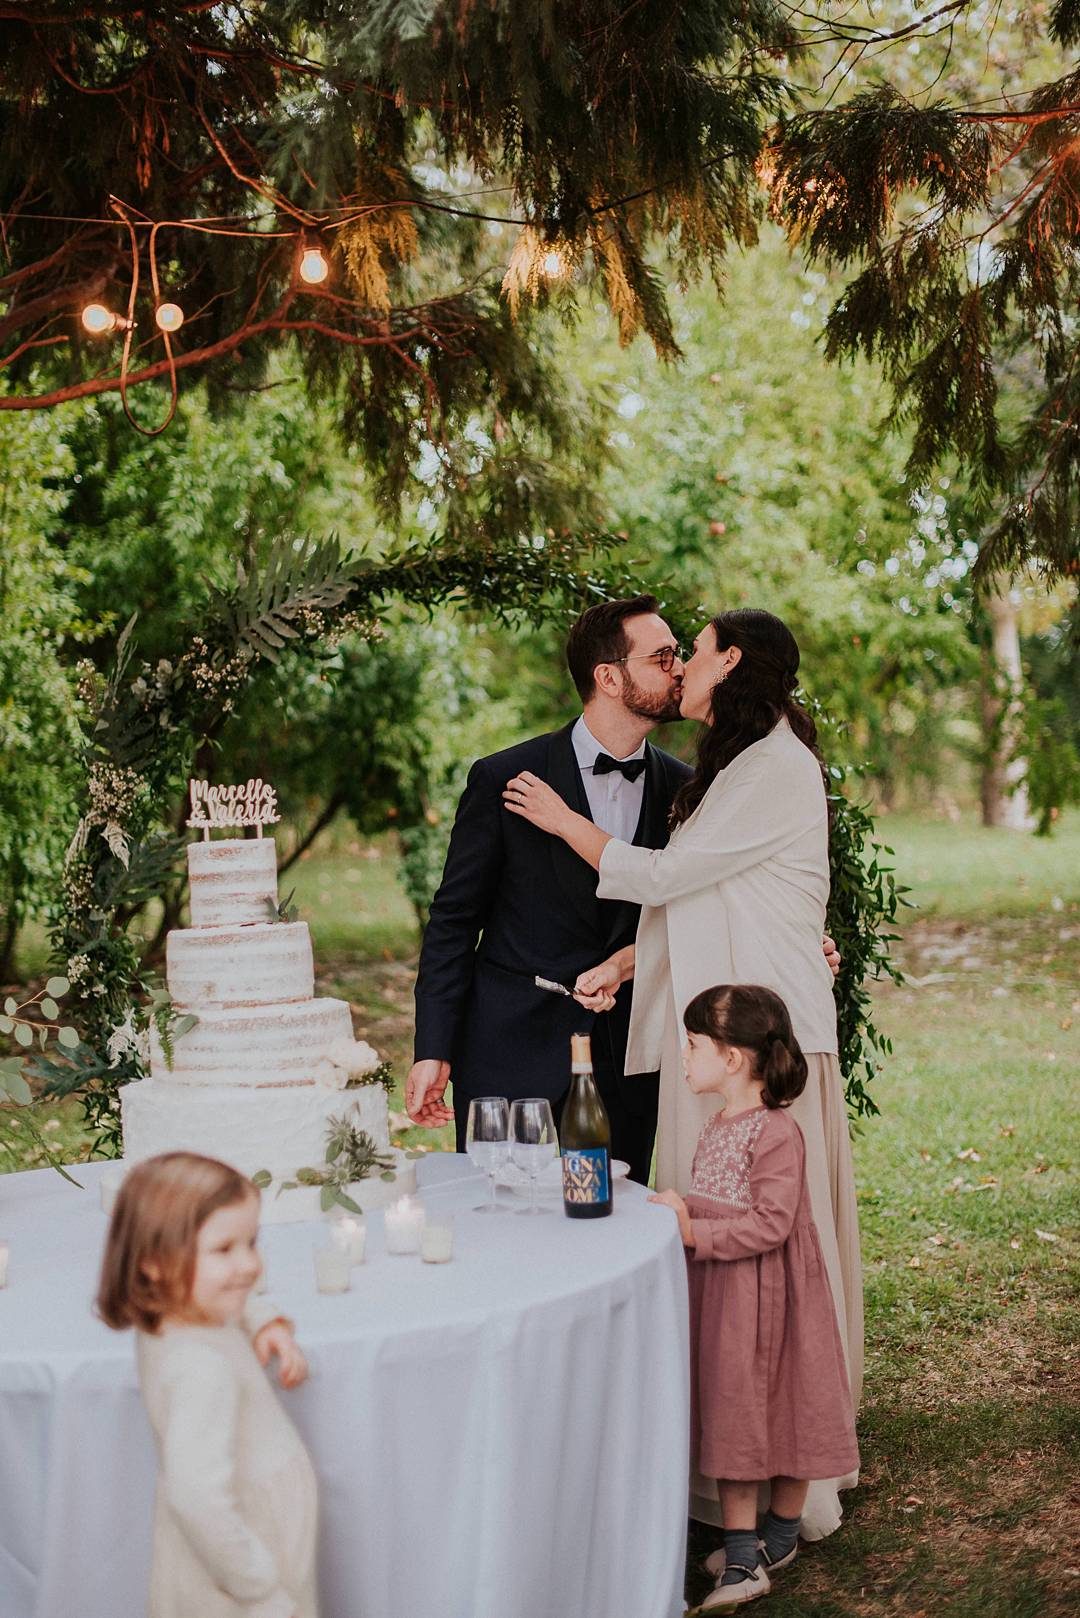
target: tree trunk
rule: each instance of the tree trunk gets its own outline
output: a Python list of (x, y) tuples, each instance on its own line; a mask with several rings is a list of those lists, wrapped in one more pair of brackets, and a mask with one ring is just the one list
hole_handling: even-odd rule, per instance
[(13, 905), (9, 910), (3, 913), (3, 918), (0, 922), (0, 984), (8, 985), (15, 981), (16, 973), (15, 951), (18, 929), (15, 909)]
[(1018, 603), (1004, 582), (998, 580), (991, 585), (983, 601), (990, 629), (990, 643), (983, 653), (981, 704), (984, 746), (981, 786), (982, 825), (999, 826), (1017, 830), (1031, 830), (1033, 826), (1025, 783), (1026, 761), (1017, 751), (1022, 714), (1023, 677), (1020, 656)]

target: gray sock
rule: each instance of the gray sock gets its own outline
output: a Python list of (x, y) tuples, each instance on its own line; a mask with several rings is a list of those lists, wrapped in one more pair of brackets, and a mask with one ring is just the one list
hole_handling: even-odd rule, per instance
[(721, 1580), (722, 1585), (728, 1585), (743, 1581), (746, 1575), (739, 1569), (755, 1570), (759, 1563), (758, 1538), (756, 1530), (728, 1530), (724, 1529), (724, 1543), (726, 1562), (724, 1575)]
[(765, 1549), (765, 1558), (767, 1565), (783, 1559), (796, 1546), (801, 1518), (789, 1518), (778, 1516), (770, 1509), (765, 1516), (760, 1535)]

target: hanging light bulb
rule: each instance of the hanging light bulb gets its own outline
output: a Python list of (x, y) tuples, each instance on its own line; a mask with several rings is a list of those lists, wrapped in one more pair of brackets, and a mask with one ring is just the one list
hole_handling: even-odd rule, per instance
[(81, 313), (81, 321), (86, 331), (94, 335), (102, 335), (113, 330), (117, 324), (117, 318), (105, 305), (98, 303), (91, 303), (84, 307)]
[(184, 313), (178, 304), (171, 302), (166, 302), (157, 306), (155, 313), (155, 322), (161, 331), (171, 333), (179, 330), (185, 319)]
[(312, 285), (318, 285), (325, 281), (329, 274), (329, 264), (320, 248), (306, 248), (300, 260), (299, 271), (300, 278), (306, 283)]

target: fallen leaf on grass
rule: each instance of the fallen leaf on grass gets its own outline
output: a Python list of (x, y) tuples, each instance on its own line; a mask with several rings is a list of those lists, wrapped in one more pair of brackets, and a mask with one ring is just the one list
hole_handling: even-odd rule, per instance
[(920, 1506), (925, 1503), (923, 1499), (912, 1494), (905, 1498), (904, 1504), (910, 1506)]
[(981, 1154), (973, 1148), (966, 1148), (956, 1152), (957, 1160), (977, 1162), (981, 1161)]
[(916, 1268), (921, 1268), (921, 1259), (917, 1256), (912, 1256), (907, 1262), (907, 1267), (915, 1269)]
[(1021, 1246), (1021, 1242), (1017, 1239), (1014, 1238), (1010, 1240), (1009, 1245), (1012, 1250), (1019, 1250)]
[(1061, 1239), (1057, 1234), (1036, 1228), (1035, 1233), (1036, 1237), (1040, 1240), (1053, 1243), (1056, 1243)]
[(946, 1245), (946, 1238), (938, 1234), (933, 1234), (927, 1238), (928, 1244), (938, 1247)]
[(1000, 1138), (1008, 1138), (1014, 1136), (1016, 1132), (1015, 1125), (1011, 1124), (1004, 1124), (999, 1127), (998, 1133)]
[(933, 1161), (932, 1153), (924, 1149), (919, 1151), (919, 1156), (922, 1162), (928, 1163)]

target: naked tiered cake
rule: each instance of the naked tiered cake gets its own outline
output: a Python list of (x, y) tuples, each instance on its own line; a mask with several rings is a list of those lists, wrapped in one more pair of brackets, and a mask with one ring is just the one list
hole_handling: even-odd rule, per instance
[(313, 955), (306, 923), (272, 920), (278, 906), (276, 848), (272, 837), (195, 842), (188, 846), (191, 927), (170, 932), (167, 939), (167, 984), (175, 1012), (198, 1020), (171, 1042), (171, 1062), (156, 1032), (151, 1033), (151, 1077), (124, 1086), (121, 1099), (126, 1163), (180, 1148), (222, 1158), (248, 1176), (268, 1173), (272, 1182), (262, 1193), (265, 1220), (309, 1219), (319, 1213), (319, 1188), (279, 1189), (300, 1170), (325, 1165), (328, 1128), (342, 1120), (365, 1132), (379, 1152), (394, 1159), (394, 1180), (375, 1176), (349, 1188), (350, 1194), (364, 1209), (380, 1205), (415, 1187), (414, 1165), (390, 1148), (386, 1091), (380, 1083), (344, 1088), (378, 1063), (374, 1051), (353, 1039), (349, 1006), (342, 1000), (314, 997)]

